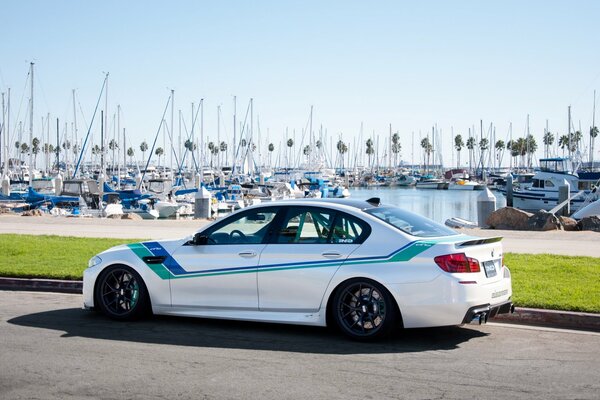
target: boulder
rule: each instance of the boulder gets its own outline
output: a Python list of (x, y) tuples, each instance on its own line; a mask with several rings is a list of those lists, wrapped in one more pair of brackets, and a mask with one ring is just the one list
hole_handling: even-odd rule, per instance
[(123, 213), (121, 219), (126, 220), (141, 220), (143, 219), (140, 215), (133, 213)]
[(582, 230), (600, 232), (600, 216), (589, 216), (591, 217), (586, 217), (581, 219), (577, 224), (577, 225), (581, 231)]
[(529, 230), (528, 220), (533, 214), (511, 207), (505, 207), (491, 213), (486, 222), (489, 227), (493, 229), (516, 230)]
[(558, 218), (552, 213), (545, 210), (540, 210), (529, 217), (527, 222), (528, 226), (528, 230), (537, 231), (560, 230), (562, 226)]
[(579, 230), (577, 223), (578, 222), (574, 219), (569, 217), (559, 216), (558, 218), (560, 223), (565, 231), (575, 231)]
[(23, 211), (22, 216), (42, 216), (42, 212), (38, 209), (33, 209), (31, 210)]

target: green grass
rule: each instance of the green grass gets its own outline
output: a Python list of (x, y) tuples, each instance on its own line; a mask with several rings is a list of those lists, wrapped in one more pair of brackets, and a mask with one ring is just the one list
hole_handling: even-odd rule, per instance
[[(513, 292), (513, 300), (517, 306), (525, 307), (591, 312), (600, 314), (600, 258), (563, 256), (543, 254), (522, 254), (506, 253), (505, 262), (512, 272)], [(89, 259), (94, 255), (110, 247), (120, 244), (137, 242), (141, 239), (107, 239), (5, 234), (0, 234), (0, 254), (2, 258), (0, 265), (0, 276), (7, 277), (70, 279), (80, 280)]]
[(505, 258), (505, 263), (512, 272), (513, 300), (517, 306), (526, 307), (600, 313), (600, 258), (543, 254), (522, 254), (506, 253)]
[(0, 276), (9, 277), (66, 279), (80, 280), (90, 258), (96, 254), (113, 246), (140, 241), (135, 239), (75, 238), (77, 237), (24, 235), (10, 234), (0, 234), (0, 254), (2, 258), (0, 265)]

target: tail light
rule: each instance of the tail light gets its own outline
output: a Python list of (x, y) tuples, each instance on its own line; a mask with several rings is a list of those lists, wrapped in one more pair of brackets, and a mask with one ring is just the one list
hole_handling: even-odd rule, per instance
[(443, 270), (450, 273), (473, 273), (480, 272), (480, 265), (478, 260), (471, 258), (467, 257), (464, 253), (459, 253), (457, 254), (450, 254), (446, 255), (438, 256), (434, 258), (435, 263)]

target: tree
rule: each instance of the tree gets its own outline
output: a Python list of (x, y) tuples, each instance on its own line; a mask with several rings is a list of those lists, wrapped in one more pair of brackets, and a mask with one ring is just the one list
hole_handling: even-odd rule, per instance
[(310, 146), (311, 145), (306, 145), (303, 150), (303, 154), (307, 157), (307, 161), (310, 155), (312, 150)]
[(341, 140), (340, 139), (337, 143), (336, 147), (340, 156), (341, 162), (341, 167), (343, 170), (344, 166), (344, 154), (347, 152), (348, 148), (346, 144)]
[(269, 143), (268, 147), (269, 155), (269, 165), (272, 166), (272, 152), (274, 151), (275, 147), (273, 143)]
[(111, 140), (109, 143), (109, 148), (112, 152), (112, 159), (113, 165), (115, 162), (115, 150), (119, 148), (117, 141), (115, 139), (111, 139)]
[(479, 142), (479, 147), (481, 152), (480, 155), (480, 159), (479, 164), (481, 164), (481, 168), (484, 169), (485, 152), (489, 147), (489, 140), (486, 138), (481, 138)]
[(293, 147), (294, 143), (293, 139), (289, 138), (286, 143), (288, 148), (289, 148), (288, 157), (288, 167), (290, 167), (290, 163), (289, 161), (291, 157), (291, 148)]
[(368, 156), (368, 164), (370, 168), (371, 166), (371, 158), (375, 151), (374, 150), (373, 143), (372, 139), (369, 138), (366, 142), (366, 153)]
[(127, 155), (130, 159), (130, 164), (133, 164), (134, 149), (131, 147), (130, 146), (127, 150)]
[(426, 156), (426, 171), (428, 171), (429, 166), (430, 156), (433, 151), (433, 147), (429, 139), (429, 137), (426, 137), (422, 139), (420, 144), (424, 151)]
[(37, 156), (40, 151), (40, 146), (39, 148), (40, 142), (40, 140), (36, 137), (34, 137), (32, 141), (32, 152), (34, 155), (34, 168), (36, 168), (37, 160)]
[(224, 141), (222, 141), (219, 146), (220, 151), (221, 153), (225, 153), (225, 158), (227, 161), (228, 156), (227, 154), (228, 146), (226, 142)]
[(527, 164), (528, 168), (532, 168), (532, 158), (535, 153), (537, 150), (537, 144), (535, 138), (530, 133), (525, 139), (525, 147), (527, 155)]
[(394, 166), (397, 167), (398, 165), (398, 155), (400, 152), (402, 147), (399, 141), (400, 138), (398, 133), (393, 133), (392, 138), (391, 150), (394, 155)]
[(469, 151), (469, 168), (472, 172), (472, 170), (473, 152), (475, 147), (476, 141), (475, 143), (475, 138), (471, 137), (470, 136), (467, 140), (466, 145)]
[(464, 142), (462, 137), (463, 136), (459, 134), (455, 136), (454, 141), (454, 148), (456, 149), (457, 153), (457, 168), (461, 167), (460, 166), (460, 153), (461, 151), (464, 146)]
[(143, 160), (145, 160), (145, 153), (148, 149), (148, 145), (145, 140), (140, 145), (140, 150), (142, 151), (143, 155)]
[(561, 148), (563, 157), (564, 157), (565, 149), (567, 149), (569, 146), (569, 137), (566, 135), (561, 135), (558, 142), (558, 146)]
[(498, 162), (498, 166), (502, 166), (502, 162), (504, 151), (506, 147), (505, 143), (503, 140), (499, 140), (495, 143), (496, 155)]
[(593, 170), (593, 159), (594, 149), (595, 139), (598, 135), (599, 131), (598, 127), (595, 126), (590, 128), (590, 161), (591, 165), (590, 166)]
[(545, 148), (545, 158), (549, 157), (549, 150), (550, 146), (554, 143), (555, 138), (554, 134), (549, 131), (548, 131), (546, 132), (545, 132), (543, 137), (543, 141)]
[(162, 147), (157, 147), (155, 151), (155, 154), (158, 158), (158, 164), (160, 167), (160, 161), (161, 157), (164, 153), (164, 151)]

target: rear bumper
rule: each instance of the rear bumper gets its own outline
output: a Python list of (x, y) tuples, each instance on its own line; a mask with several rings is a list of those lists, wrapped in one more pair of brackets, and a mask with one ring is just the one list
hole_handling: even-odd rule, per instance
[(499, 314), (509, 314), (514, 312), (514, 307), (513, 302), (509, 300), (502, 303), (492, 305), (488, 304), (481, 305), (472, 307), (468, 310), (463, 320), (463, 324), (472, 323), (476, 323), (480, 324), (485, 323), (490, 319), (495, 317)]

